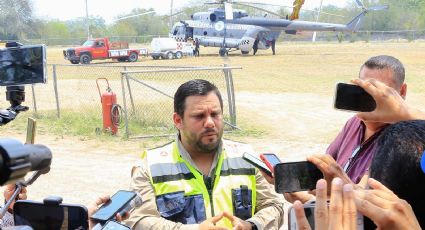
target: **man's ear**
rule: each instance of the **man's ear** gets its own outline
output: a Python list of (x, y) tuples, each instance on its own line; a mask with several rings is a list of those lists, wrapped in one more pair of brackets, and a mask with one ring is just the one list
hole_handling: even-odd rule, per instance
[(175, 112), (173, 114), (173, 121), (176, 128), (180, 130), (182, 128), (183, 124), (183, 119), (180, 115)]
[(405, 83), (404, 82), (400, 89), (400, 96), (404, 99), (405, 99), (407, 92), (407, 84)]

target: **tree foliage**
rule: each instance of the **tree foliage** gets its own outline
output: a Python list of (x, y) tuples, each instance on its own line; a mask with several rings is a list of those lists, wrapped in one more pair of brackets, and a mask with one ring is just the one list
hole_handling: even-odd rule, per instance
[(33, 17), (32, 16), (32, 6), (29, 0), (0, 0), (0, 36), (9, 39), (15, 39), (25, 37), (32, 32)]

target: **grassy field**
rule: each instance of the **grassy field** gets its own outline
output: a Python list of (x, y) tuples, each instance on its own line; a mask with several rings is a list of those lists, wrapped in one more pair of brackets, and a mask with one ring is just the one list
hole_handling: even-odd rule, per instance
[[(208, 66), (217, 66), (225, 64), (243, 67), (233, 71), (236, 99), (237, 122), (242, 131), (226, 134), (227, 138), (251, 143), (258, 152), (275, 152), (284, 160), (299, 160), (312, 153), (323, 153), (329, 143), (353, 113), (333, 110), (332, 103), (335, 83), (340, 81), (345, 82), (357, 77), (360, 65), (371, 56), (385, 54), (399, 58), (405, 66), (408, 89), (407, 102), (425, 111), (425, 42), (397, 43), (284, 43), (277, 44), (277, 55), (272, 55), (270, 50), (261, 50), (255, 55), (242, 56), (239, 52), (231, 53), (229, 57), (219, 57), (217, 48), (201, 48), (201, 58), (188, 57), (178, 60), (153, 60), (149, 58), (142, 58), (136, 63), (125, 63), (129, 65)], [(46, 196), (46, 188), (50, 196), (56, 194), (67, 198), (68, 203), (79, 203), (86, 204), (102, 193), (112, 194), (118, 189), (124, 189), (128, 186), (130, 165), (136, 160), (143, 149), (156, 146), (169, 140), (160, 139), (125, 140), (113, 137), (89, 135), (89, 130), (83, 130), (92, 120), (85, 119), (82, 111), (81, 116), (64, 116), (60, 121), (52, 114), (38, 118), (38, 135), (36, 142), (49, 146), (54, 152), (54, 159), (51, 172), (39, 180), (31, 189), (31, 199), (40, 199)], [(17, 119), (2, 129), (3, 137), (10, 136), (24, 140), (26, 122), (25, 117), (32, 115), (28, 112), (19, 115)], [(62, 47), (48, 47), (48, 64), (69, 64), (62, 56)], [(84, 80), (70, 68), (65, 71), (70, 74), (66, 78), (72, 86), (79, 86)], [(87, 92), (86, 100), (99, 104), (96, 88), (90, 88), (91, 92)], [(73, 103), (80, 103), (71, 92), (65, 96)], [(87, 73), (98, 77), (109, 73), (97, 73), (93, 70)], [(52, 95), (46, 95), (39, 100), (53, 100)], [(75, 132), (75, 126), (81, 126), (81, 132)], [(108, 63), (109, 66), (123, 63)], [(106, 61), (96, 61), (93, 63), (102, 63)]]

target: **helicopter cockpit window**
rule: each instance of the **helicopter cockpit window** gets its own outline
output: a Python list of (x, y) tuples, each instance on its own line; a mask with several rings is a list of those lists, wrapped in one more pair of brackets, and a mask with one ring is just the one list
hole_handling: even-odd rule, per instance
[(178, 32), (179, 26), (175, 26), (173, 29), (173, 32), (172, 32), (174, 36), (178, 34), (176, 33)]

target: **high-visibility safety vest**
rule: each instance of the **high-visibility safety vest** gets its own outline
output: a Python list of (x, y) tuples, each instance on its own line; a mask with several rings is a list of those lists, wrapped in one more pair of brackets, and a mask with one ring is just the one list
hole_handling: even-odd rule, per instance
[[(253, 151), (249, 145), (223, 140), (222, 151), (219, 157), (215, 170), (214, 175), (210, 181), (204, 181), (204, 176), (180, 156), (176, 141), (162, 147), (145, 152), (142, 156), (147, 158), (149, 175), (152, 184), (155, 191), (157, 207), (162, 217), (175, 222), (179, 222), (185, 224), (193, 224), (200, 223), (206, 219), (226, 211), (244, 220), (250, 218), (254, 213), (256, 205), (256, 181), (255, 177), (256, 169), (250, 164), (242, 159), (242, 153), (247, 152), (252, 153)], [(230, 228), (233, 224), (226, 218), (224, 218), (216, 225)]]

